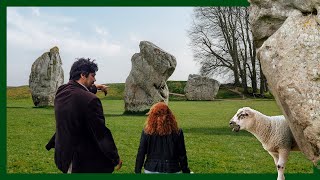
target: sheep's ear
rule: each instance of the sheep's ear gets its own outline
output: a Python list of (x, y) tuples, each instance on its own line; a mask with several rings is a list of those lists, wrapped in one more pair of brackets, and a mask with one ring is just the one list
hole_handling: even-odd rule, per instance
[(245, 116), (248, 117), (246, 116), (250, 116), (254, 113), (250, 110), (252, 109), (244, 109), (242, 113), (244, 117)]

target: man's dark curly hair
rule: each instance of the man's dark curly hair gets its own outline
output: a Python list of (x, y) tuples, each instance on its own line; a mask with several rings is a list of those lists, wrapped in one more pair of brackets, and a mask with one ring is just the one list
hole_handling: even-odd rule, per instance
[(86, 78), (87, 76), (88, 78), (89, 73), (96, 73), (98, 71), (98, 67), (94, 60), (91, 61), (90, 58), (84, 59), (86, 58), (78, 58), (73, 64), (70, 71), (70, 76), (69, 80), (79, 80), (81, 76), (81, 74), (84, 74)]

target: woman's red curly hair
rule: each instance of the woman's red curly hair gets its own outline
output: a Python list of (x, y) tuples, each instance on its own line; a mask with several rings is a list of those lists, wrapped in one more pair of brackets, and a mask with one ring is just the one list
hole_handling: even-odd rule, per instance
[(164, 135), (168, 135), (172, 133), (178, 133), (179, 129), (175, 117), (172, 112), (167, 105), (163, 102), (158, 102), (152, 106), (149, 112), (148, 111), (148, 116), (146, 121), (144, 130), (146, 134), (153, 135), (158, 135), (162, 136)]

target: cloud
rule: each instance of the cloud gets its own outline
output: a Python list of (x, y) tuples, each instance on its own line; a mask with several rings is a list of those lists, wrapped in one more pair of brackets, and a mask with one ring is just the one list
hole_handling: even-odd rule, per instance
[[(65, 51), (77, 51), (86, 53), (91, 54), (95, 54), (109, 56), (114, 56), (120, 53), (121, 48), (119, 44), (113, 43), (104, 38), (97, 39), (94, 35), (88, 35), (84, 36), (78, 31), (74, 30), (70, 27), (70, 23), (74, 22), (76, 19), (63, 16), (61, 16), (57, 19), (65, 19), (59, 22), (59, 26), (55, 25), (58, 23), (53, 23), (57, 17), (53, 17), (48, 15), (43, 15), (47, 18), (44, 22), (41, 17), (40, 19), (23, 16), (17, 12), (14, 8), (12, 11), (9, 7), (8, 12), (8, 24), (7, 33), (8, 35), (7, 39), (8, 45), (16, 47), (32, 49), (42, 49), (46, 47), (50, 49), (52, 45), (56, 45), (63, 46)], [(96, 27), (96, 32), (102, 35), (106, 35), (108, 34), (106, 30), (102, 28)]]
[(144, 39), (146, 39), (142, 37), (136, 33), (130, 32), (129, 34), (129, 38), (131, 42), (131, 43), (138, 44), (139, 44), (139, 42), (143, 40)]
[[(139, 45), (140, 41), (145, 40), (152, 42), (164, 50), (175, 56), (177, 60), (177, 68), (169, 80), (187, 80), (189, 74), (198, 72), (198, 68), (196, 64), (192, 59), (192, 54), (187, 46), (184, 28), (184, 23), (171, 23), (169, 28), (164, 28), (168, 22), (162, 15), (156, 16), (146, 15), (152, 17), (152, 21), (145, 20), (140, 22), (143, 24), (128, 26), (132, 19), (136, 19), (135, 8), (130, 8), (131, 16), (111, 18), (109, 13), (114, 12), (123, 14), (128, 13), (128, 9), (118, 8), (112, 8), (106, 15), (102, 13), (97, 17), (88, 11), (96, 11), (96, 9), (72, 9), (72, 11), (68, 8), (39, 7), (34, 8), (26, 7), (7, 7), (7, 16), (7, 85), (27, 85), (32, 64), (37, 58), (55, 46), (59, 46), (65, 77), (65, 82), (69, 79), (68, 74), (71, 66), (75, 59), (80, 57), (96, 59), (100, 70), (97, 74), (97, 83), (108, 83), (125, 82), (126, 78), (130, 72), (132, 55), (139, 52)], [(91, 18), (94, 20), (88, 22), (81, 19), (82, 13), (86, 13), (86, 18)], [(165, 10), (173, 10), (175, 9), (169, 8)], [(155, 11), (149, 11), (153, 15)], [(179, 19), (179, 16), (172, 19)]]
[[(43, 13), (40, 14), (40, 10), (29, 8), (29, 14), (18, 8), (8, 8), (7, 15), (7, 43), (8, 55), (7, 60), (8, 64), (8, 85), (16, 85), (27, 84), (28, 80), (28, 76), (25, 75), (30, 73), (30, 68), (32, 64), (42, 53), (47, 52), (54, 46), (58, 46), (60, 50), (60, 54), (63, 61), (63, 66), (66, 72), (68, 71), (75, 58), (82, 57), (89, 57), (93, 59), (107, 59), (107, 57), (115, 57), (121, 54), (122, 49), (120, 43), (114, 43), (105, 37), (103, 38), (98, 38), (93, 34), (82, 35), (85, 34), (72, 27), (72, 23), (77, 19), (59, 15), (59, 22), (54, 16)], [(19, 62), (28, 68), (21, 68), (17, 69), (11, 64), (15, 64)], [(97, 28), (102, 35), (107, 35), (108, 33), (102, 28)], [(38, 16), (31, 18), (32, 14), (39, 12)], [(20, 83), (14, 76), (20, 76), (23, 80), (20, 79)]]
[(107, 30), (104, 29), (106, 28), (96, 26), (95, 28), (95, 32), (99, 35), (103, 36), (107, 36), (108, 34)]
[(32, 9), (32, 14), (36, 16), (40, 16), (40, 12), (39, 8), (34, 7), (30, 8)]

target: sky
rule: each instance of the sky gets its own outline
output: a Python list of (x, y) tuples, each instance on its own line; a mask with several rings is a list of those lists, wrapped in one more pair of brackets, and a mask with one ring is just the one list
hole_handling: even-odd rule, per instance
[(95, 59), (99, 69), (96, 75), (96, 83), (104, 84), (113, 83), (124, 83), (130, 72), (131, 68), (131, 58), (133, 54), (140, 52), (139, 47), (139, 41), (150, 41), (165, 51), (175, 56), (177, 63), (176, 69), (168, 80), (180, 80), (187, 81), (189, 74), (199, 74), (200, 65), (194, 61), (192, 51), (189, 45), (188, 30), (191, 27), (193, 7), (7, 7), (7, 86), (17, 86), (28, 85), (32, 63), (45, 52), (49, 52), (52, 47), (57, 46), (59, 50), (62, 61), (62, 67), (64, 71), (64, 83), (68, 83), (70, 68), (75, 59), (80, 57)]

